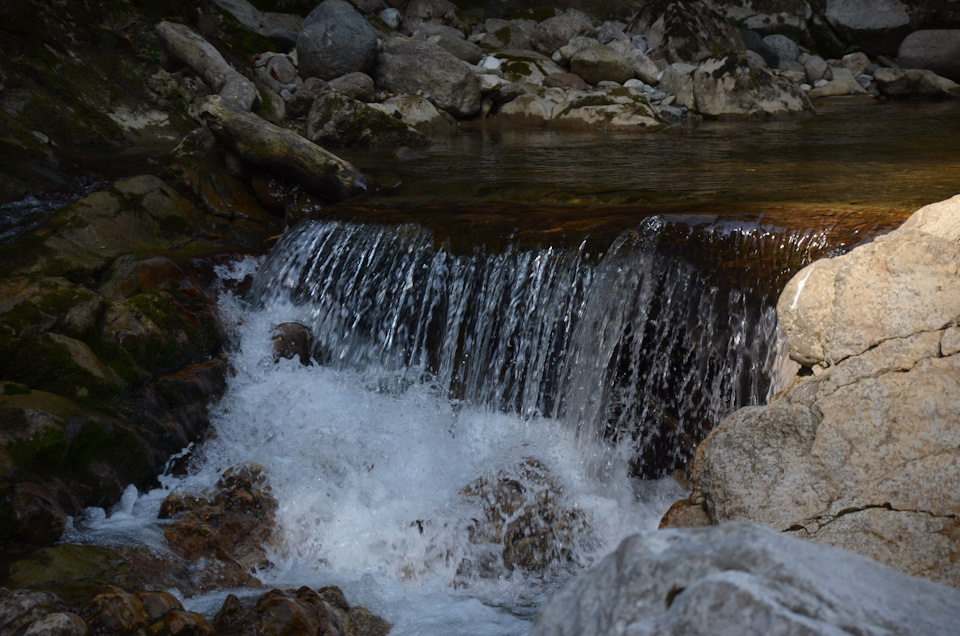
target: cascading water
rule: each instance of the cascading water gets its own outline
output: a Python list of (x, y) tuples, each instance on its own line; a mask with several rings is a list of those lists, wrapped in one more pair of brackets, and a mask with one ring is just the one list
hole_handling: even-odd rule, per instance
[[(287, 235), (258, 268), (248, 299), (224, 297), (224, 320), (237, 326), (229, 390), (211, 414), (216, 434), (195, 452), (189, 475), (162, 478), (162, 488), (138, 497), (132, 492), (109, 519), (95, 513), (77, 521), (77, 539), (105, 542), (129, 526), (156, 524), (158, 504), (169, 491), (203, 492), (228, 468), (252, 461), (264, 466), (279, 504), (271, 567), (256, 574), (269, 586), (341, 585), (351, 602), (362, 604), (394, 623), (394, 634), (525, 634), (535, 611), (560, 584), (610, 551), (628, 534), (655, 526), (667, 507), (684, 493), (672, 479), (651, 480), (682, 464), (693, 446), (729, 410), (762, 400), (773, 387), (781, 346), (772, 305), (784, 276), (827, 247), (823, 234), (779, 231), (757, 224), (651, 217), (598, 252), (588, 247), (456, 252), (418, 226), (387, 227), (330, 221), (306, 223)], [(314, 365), (274, 358), (270, 339), (274, 326), (287, 320), (305, 323), (314, 332)], [(214, 614), (225, 594), (219, 593), (186, 599), (186, 607)]]

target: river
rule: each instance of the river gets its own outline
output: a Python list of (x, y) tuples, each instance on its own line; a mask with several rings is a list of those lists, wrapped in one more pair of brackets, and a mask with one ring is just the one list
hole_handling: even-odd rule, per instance
[[(256, 573), (268, 586), (340, 585), (351, 602), (364, 605), (394, 624), (393, 634), (527, 634), (538, 607), (565, 581), (609, 552), (629, 533), (657, 527), (661, 514), (685, 491), (674, 479), (697, 443), (728, 411), (766, 400), (795, 369), (785, 366), (774, 310), (777, 295), (789, 276), (812, 259), (846, 250), (894, 226), (919, 206), (960, 193), (960, 111), (954, 102), (883, 104), (839, 100), (821, 106), (818, 117), (763, 123), (717, 123), (641, 135), (592, 134), (489, 126), (466, 131), (423, 150), (422, 161), (398, 164), (386, 150), (343, 153), (390, 187), (368, 198), (322, 210), (286, 235), (263, 261), (249, 260), (221, 272), (224, 279), (254, 275), (252, 292), (241, 298), (225, 293), (220, 310), (234, 331), (228, 392), (213, 409), (214, 436), (205, 442), (189, 475), (165, 477), (153, 492), (129, 491), (114, 511), (92, 511), (74, 521), (73, 541), (158, 540), (156, 512), (170, 490), (200, 492), (213, 486), (222, 470), (249, 461), (265, 466), (277, 499), (281, 539), (272, 548), (271, 567)], [(513, 483), (525, 502), (500, 521), (547, 556), (525, 561), (483, 524), (490, 518), (477, 484)], [(313, 330), (315, 364), (273, 360), (270, 338), (274, 324), (297, 320)], [(185, 599), (186, 608), (214, 614), (226, 591)], [(552, 521), (522, 519), (531, 510)]]

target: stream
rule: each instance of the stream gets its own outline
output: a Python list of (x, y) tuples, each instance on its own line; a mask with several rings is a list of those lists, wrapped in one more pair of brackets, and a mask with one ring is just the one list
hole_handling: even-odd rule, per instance
[[(394, 624), (391, 634), (527, 634), (539, 607), (566, 581), (613, 550), (626, 535), (656, 527), (667, 508), (686, 491), (677, 481), (695, 446), (728, 412), (765, 401), (795, 374), (776, 323), (776, 297), (791, 275), (814, 259), (845, 251), (895, 226), (918, 207), (960, 193), (960, 111), (954, 102), (882, 104), (838, 100), (822, 105), (818, 117), (763, 123), (717, 123), (642, 135), (590, 134), (496, 127), (470, 129), (424, 150), (421, 162), (397, 163), (386, 150), (344, 152), (345, 157), (393, 186), (373, 196), (320, 211), (288, 232), (263, 260), (250, 259), (220, 272), (223, 279), (253, 278), (249, 294), (223, 296), (221, 312), (234, 333), (228, 393), (212, 408), (215, 433), (195, 454), (194, 468), (185, 476), (166, 475), (155, 491), (127, 493), (114, 511), (90, 510), (74, 522), (68, 541), (103, 543), (136, 540), (163, 551), (156, 510), (170, 491), (203, 492), (229, 467), (252, 461), (265, 467), (277, 500), (280, 540), (271, 547), (271, 566), (255, 574), (269, 587), (339, 585), (351, 603), (362, 604)], [(312, 329), (314, 364), (272, 359), (272, 327), (291, 320)], [(502, 540), (482, 526), (488, 511), (476, 484), (518, 483), (525, 503), (505, 515)], [(213, 616), (228, 590), (185, 599), (185, 607)], [(532, 510), (550, 512), (552, 524), (523, 517)], [(521, 551), (522, 540), (536, 540), (535, 558)]]

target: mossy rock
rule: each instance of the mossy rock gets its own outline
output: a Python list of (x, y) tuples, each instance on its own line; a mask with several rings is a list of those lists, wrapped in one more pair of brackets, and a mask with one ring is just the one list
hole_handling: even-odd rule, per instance
[(130, 588), (135, 584), (130, 565), (119, 553), (109, 547), (71, 544), (63, 544), (39, 549), (30, 555), (12, 564), (5, 586), (15, 588), (51, 591), (56, 594), (68, 605), (85, 606), (106, 585)]

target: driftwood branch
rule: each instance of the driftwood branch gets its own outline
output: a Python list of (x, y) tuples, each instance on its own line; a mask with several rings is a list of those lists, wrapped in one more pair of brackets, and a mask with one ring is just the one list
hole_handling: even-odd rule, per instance
[(167, 53), (184, 64), (225, 100), (230, 101), (242, 110), (250, 111), (260, 98), (254, 84), (230, 65), (213, 45), (185, 25), (164, 21), (157, 25), (156, 30), (164, 44)]
[(222, 143), (234, 151), (244, 161), (292, 178), (326, 200), (338, 201), (363, 193), (367, 187), (363, 175), (355, 167), (303, 137), (289, 130), (272, 124), (251, 113), (239, 108), (229, 100), (216, 96), (210, 96), (200, 110), (201, 117)]

